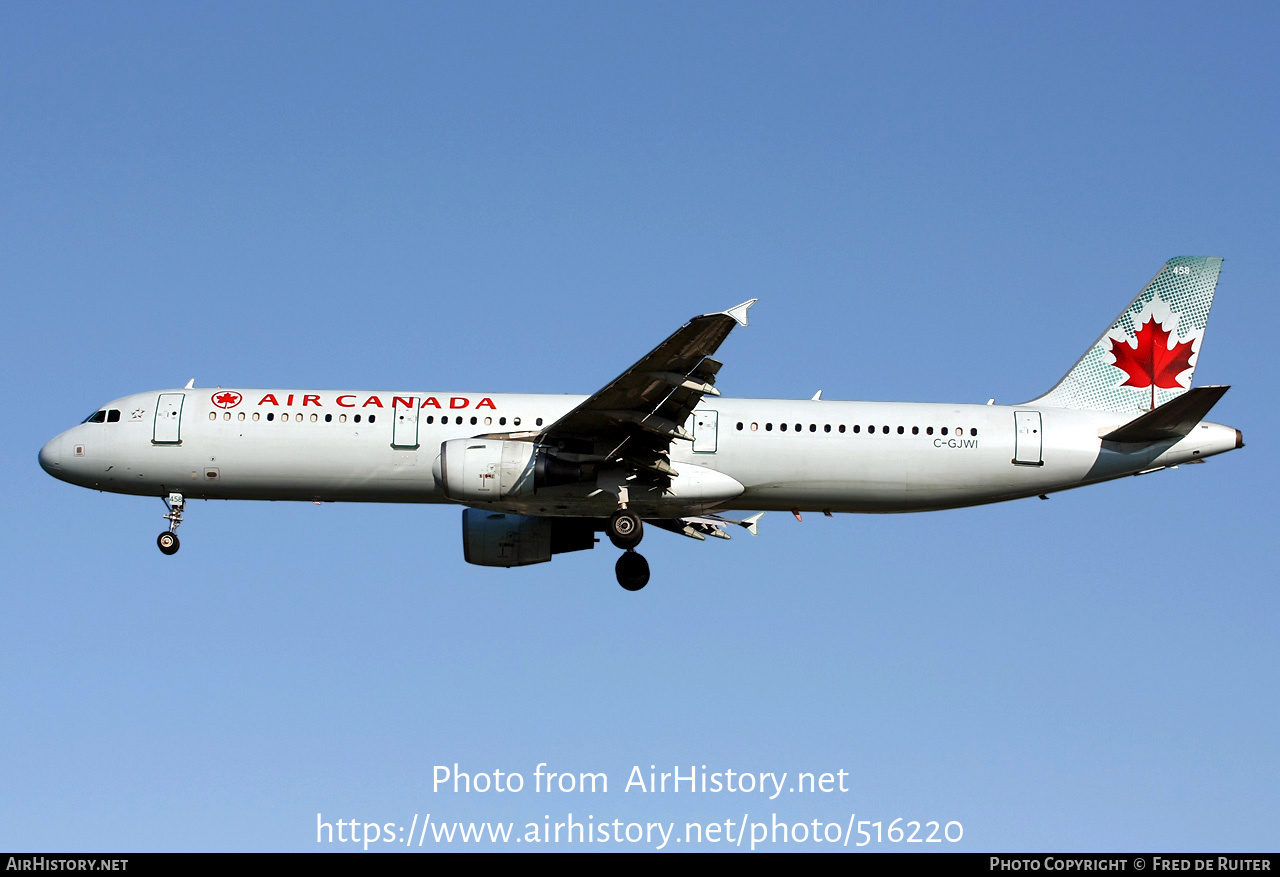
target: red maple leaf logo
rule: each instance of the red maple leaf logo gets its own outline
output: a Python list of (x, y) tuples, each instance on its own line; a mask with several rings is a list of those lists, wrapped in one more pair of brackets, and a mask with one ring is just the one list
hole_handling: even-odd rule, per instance
[(213, 403), (219, 408), (228, 409), (235, 407), (240, 402), (242, 398), (241, 394), (234, 392), (225, 392), (220, 394), (215, 394), (212, 398)]
[(1193, 353), (1193, 344), (1191, 340), (1176, 343), (1173, 347), (1169, 347), (1171, 333), (1155, 322), (1152, 315), (1135, 333), (1136, 347), (1123, 340), (1110, 339), (1112, 344), (1111, 354), (1115, 357), (1114, 365), (1124, 371), (1129, 379), (1119, 386), (1148, 387), (1166, 389), (1184, 389), (1184, 385), (1178, 380), (1178, 375), (1191, 368), (1190, 359)]

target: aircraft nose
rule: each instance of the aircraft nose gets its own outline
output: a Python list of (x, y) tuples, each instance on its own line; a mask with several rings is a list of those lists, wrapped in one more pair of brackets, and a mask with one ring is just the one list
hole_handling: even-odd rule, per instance
[(46, 443), (39, 452), (39, 463), (46, 472), (52, 475), (58, 475), (61, 466), (62, 446), (62, 437), (58, 436)]

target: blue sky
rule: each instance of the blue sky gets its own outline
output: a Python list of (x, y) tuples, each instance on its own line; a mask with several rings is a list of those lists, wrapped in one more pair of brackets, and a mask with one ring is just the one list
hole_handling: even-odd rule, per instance
[[(1277, 105), (1275, 6), (943, 4), (50, 4), (12, 3), (0, 10), (0, 281), (5, 296), (3, 383), (13, 416), (3, 433), (5, 610), (0, 616), (0, 848), (42, 850), (317, 850), (315, 817), (407, 825), (415, 813), (439, 820), (741, 820), (958, 820), (965, 850), (1262, 850), (1276, 848), (1278, 797), (1274, 397)], [(724, 344), (719, 387), (731, 396), (1019, 402), (1049, 388), (1170, 255), (1226, 257), (1196, 382), (1234, 384), (1213, 417), (1243, 429), (1248, 448), (1201, 465), (1030, 501), (922, 516), (765, 516), (758, 537), (706, 545), (655, 532), (644, 543), (655, 577), (640, 595), (619, 589), (607, 546), (516, 571), (464, 564), (456, 508), (195, 502), (176, 558), (159, 555), (160, 501), (92, 493), (52, 480), (35, 464), (39, 445), (114, 396), (173, 386), (417, 387), (459, 391), (592, 393), (689, 317), (758, 296), (751, 324)], [(632, 765), (757, 772), (849, 771), (848, 793), (782, 797), (623, 793)], [(434, 765), (470, 770), (606, 772), (607, 795), (455, 794), (431, 790)]]

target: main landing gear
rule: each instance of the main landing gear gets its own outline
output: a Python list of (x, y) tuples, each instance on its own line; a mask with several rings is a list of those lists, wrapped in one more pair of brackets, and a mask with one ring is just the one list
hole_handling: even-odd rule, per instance
[(643, 538), (643, 525), (639, 516), (624, 507), (612, 515), (606, 525), (606, 532), (610, 540), (616, 547), (624, 550), (624, 554), (617, 561), (615, 570), (618, 582), (626, 590), (637, 591), (645, 587), (650, 577), (648, 561), (634, 550)]
[(183, 495), (179, 493), (171, 493), (165, 501), (168, 513), (162, 517), (170, 522), (169, 529), (157, 536), (157, 544), (161, 552), (166, 555), (173, 555), (179, 550), (180, 544), (176, 531), (182, 520), (185, 501)]

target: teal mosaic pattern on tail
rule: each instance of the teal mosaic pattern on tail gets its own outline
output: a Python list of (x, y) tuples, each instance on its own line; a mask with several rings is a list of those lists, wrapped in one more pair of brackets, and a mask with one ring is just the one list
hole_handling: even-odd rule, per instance
[(1171, 259), (1059, 383), (1046, 394), (1026, 405), (1133, 413), (1149, 410), (1178, 396), (1190, 388), (1223, 260), (1219, 258), (1179, 257)]

